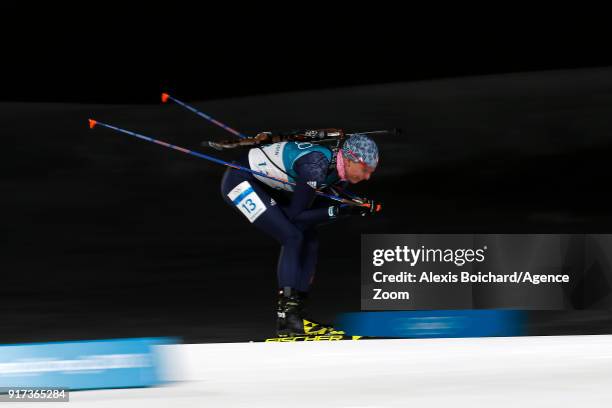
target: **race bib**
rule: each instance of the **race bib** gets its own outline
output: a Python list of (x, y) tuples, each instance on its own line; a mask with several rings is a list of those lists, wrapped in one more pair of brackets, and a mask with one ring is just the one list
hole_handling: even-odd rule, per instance
[(246, 217), (252, 223), (264, 212), (266, 211), (266, 207), (247, 180), (238, 185), (227, 194), (229, 198)]

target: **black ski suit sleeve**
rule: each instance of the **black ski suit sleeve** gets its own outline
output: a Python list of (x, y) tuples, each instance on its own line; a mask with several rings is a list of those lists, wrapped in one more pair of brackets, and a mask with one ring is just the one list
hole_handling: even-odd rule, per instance
[(304, 225), (312, 225), (328, 221), (333, 218), (330, 214), (329, 207), (310, 209), (316, 194), (315, 189), (324, 183), (330, 163), (328, 159), (320, 152), (313, 152), (305, 155), (296, 160), (293, 168), (296, 174), (296, 184), (290, 204), (283, 209), (286, 215), (291, 221)]

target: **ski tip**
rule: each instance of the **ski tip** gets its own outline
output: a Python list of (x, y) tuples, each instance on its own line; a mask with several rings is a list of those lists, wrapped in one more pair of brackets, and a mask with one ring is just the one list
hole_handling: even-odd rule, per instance
[(97, 121), (93, 119), (89, 119), (88, 122), (89, 120), (89, 128), (92, 129), (96, 126), (97, 122)]
[(161, 95), (161, 99), (162, 103), (166, 103), (167, 102), (169, 98), (169, 94), (165, 93), (162, 93)]

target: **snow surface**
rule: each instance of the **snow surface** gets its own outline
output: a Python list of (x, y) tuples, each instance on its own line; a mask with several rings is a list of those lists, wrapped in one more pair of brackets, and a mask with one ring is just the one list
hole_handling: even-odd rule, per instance
[(348, 408), (401, 407), (558, 407), (612, 407), (612, 335), (587, 336), (450, 339), (388, 340), (294, 343), (237, 343), (180, 345), (164, 346), (160, 349), (171, 367), (165, 374), (170, 384), (155, 388), (73, 392), (69, 407), (261, 407), (344, 407)]

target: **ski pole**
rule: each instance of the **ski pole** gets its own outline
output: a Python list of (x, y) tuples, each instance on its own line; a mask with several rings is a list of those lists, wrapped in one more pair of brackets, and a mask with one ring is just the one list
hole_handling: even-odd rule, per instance
[[(162, 93), (161, 98), (162, 102), (166, 104), (169, 99), (188, 110), (204, 118), (212, 123), (237, 136), (242, 139), (249, 137), (223, 123), (200, 111), (186, 103), (182, 101), (175, 98), (167, 93)], [(347, 134), (347, 136), (358, 134), (388, 134), (392, 133), (398, 135), (401, 131), (397, 129), (385, 130), (381, 130), (362, 132), (356, 132)]]
[(170, 100), (205, 119), (214, 124), (235, 135), (242, 139), (249, 137), (223, 123), (202, 112), (191, 106), (186, 103), (179, 100), (166, 93), (162, 93), (161, 98), (163, 104)]
[[(204, 154), (178, 146), (131, 131), (124, 129), (92, 119), (89, 119), (89, 126), (91, 130), (97, 125), (144, 140), (153, 143), (169, 148), (219, 164), (266, 178), (288, 185), (294, 186), (297, 184), (287, 181), (235, 164)], [(337, 196), (329, 195), (317, 190), (316, 194), (345, 204), (363, 206), (369, 206), (366, 204), (362, 204)]]

